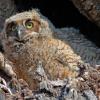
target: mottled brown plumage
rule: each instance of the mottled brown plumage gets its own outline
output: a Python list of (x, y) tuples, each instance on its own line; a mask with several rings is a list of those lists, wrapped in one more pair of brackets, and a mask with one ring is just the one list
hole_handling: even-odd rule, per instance
[(38, 82), (36, 79), (35, 72), (39, 64), (41, 63), (42, 66), (47, 75), (48, 79), (52, 80), (59, 79), (57, 78), (62, 79), (70, 77), (76, 77), (78, 73), (77, 70), (79, 64), (83, 64), (83, 62), (81, 60), (80, 56), (76, 55), (73, 51), (71, 47), (66, 43), (66, 44), (62, 41), (53, 37), (53, 33), (51, 25), (46, 18), (43, 17), (40, 13), (35, 10), (34, 10), (27, 12), (23, 12), (15, 15), (11, 17), (6, 20), (5, 25), (3, 32), (3, 45), (5, 53), (5, 56), (15, 65), (14, 69), (18, 77), (18, 78), (22, 78), (27, 81), (31, 88), (34, 88), (38, 86)]

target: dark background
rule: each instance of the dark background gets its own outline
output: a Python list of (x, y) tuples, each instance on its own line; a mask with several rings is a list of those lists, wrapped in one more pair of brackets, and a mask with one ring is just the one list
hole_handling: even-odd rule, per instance
[(87, 38), (92, 41), (98, 46), (100, 47), (100, 38), (99, 40), (100, 29), (93, 23), (87, 20), (88, 19), (83, 16), (83, 14), (82, 16), (79, 12), (75, 7), (70, 0), (15, 0), (15, 3), (18, 10), (20, 12), (25, 10), (29, 10), (33, 8), (38, 8), (42, 14), (48, 17), (55, 26), (60, 28), (63, 27), (74, 27), (80, 30), (82, 34), (84, 34), (86, 38)]

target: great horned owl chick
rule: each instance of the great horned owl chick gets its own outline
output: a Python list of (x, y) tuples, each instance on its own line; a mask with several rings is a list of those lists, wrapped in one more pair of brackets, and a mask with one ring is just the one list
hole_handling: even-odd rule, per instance
[(6, 20), (4, 29), (2, 33), (3, 39), (3, 45), (5, 53), (5, 56), (11, 61), (12, 61), (15, 66), (14, 69), (16, 73), (19, 78), (22, 78), (27, 81), (31, 88), (32, 88), (36, 87), (38, 82), (35, 80), (35, 76), (36, 77), (34, 73), (36, 69), (38, 64), (41, 62), (42, 65), (45, 71), (48, 78), (54, 80), (60, 78), (58, 79), (62, 79), (70, 77), (76, 77), (77, 73), (77, 69), (78, 65), (83, 63), (81, 60), (81, 58), (73, 52), (72, 48), (67, 44), (66, 44), (62, 41), (53, 37), (52, 25), (48, 22), (49, 21), (37, 11), (35, 10), (31, 10), (33, 11), (24, 12), (17, 14), (11, 17)]

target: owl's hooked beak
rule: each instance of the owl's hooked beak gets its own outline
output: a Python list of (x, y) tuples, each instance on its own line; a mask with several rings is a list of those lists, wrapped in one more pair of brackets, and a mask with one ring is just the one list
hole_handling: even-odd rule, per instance
[(21, 32), (22, 34), (21, 30), (18, 30), (17, 35), (17, 37), (20, 41), (21, 39)]
[(23, 40), (23, 36), (25, 32), (24, 28), (21, 26), (20, 25), (17, 29), (17, 31), (16, 36), (19, 41), (22, 41)]

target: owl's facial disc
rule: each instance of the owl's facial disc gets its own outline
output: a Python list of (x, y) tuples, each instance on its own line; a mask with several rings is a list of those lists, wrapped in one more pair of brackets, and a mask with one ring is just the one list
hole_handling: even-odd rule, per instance
[(37, 35), (39, 31), (39, 22), (35, 20), (29, 19), (25, 20), (25, 19), (21, 21), (19, 21), (8, 23), (6, 30), (7, 34), (7, 37), (14, 37), (15, 39), (15, 41), (19, 42), (24, 41), (25, 38), (32, 35)]

